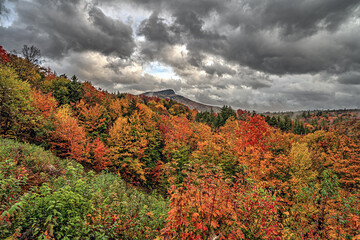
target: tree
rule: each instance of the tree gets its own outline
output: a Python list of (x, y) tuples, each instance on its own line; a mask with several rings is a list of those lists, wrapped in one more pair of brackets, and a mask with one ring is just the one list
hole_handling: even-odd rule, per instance
[(41, 57), (40, 49), (34, 46), (29, 47), (26, 45), (24, 45), (22, 51), (22, 53), (25, 59), (32, 63), (32, 64), (36, 64), (36, 65), (41, 63), (40, 59)]
[(112, 120), (113, 121), (114, 121), (119, 117), (120, 117), (124, 116), (128, 114), (129, 102), (127, 98), (122, 98), (120, 99), (116, 99), (111, 102), (109, 106), (109, 114)]
[(58, 104), (55, 99), (51, 93), (45, 94), (43, 94), (40, 90), (34, 89), (32, 89), (31, 93), (32, 99), (31, 106), (34, 107), (34, 111), (39, 111), (35, 114), (40, 115), (45, 118), (49, 118), (51, 114), (55, 112)]
[(147, 144), (147, 140), (143, 133), (143, 126), (139, 124), (139, 120), (138, 115), (133, 115), (128, 119), (123, 117), (119, 117), (109, 131), (109, 137), (108, 141), (110, 148), (110, 154), (113, 166), (127, 177), (132, 177), (136, 181), (146, 181), (144, 168), (144, 164), (140, 160), (145, 156), (145, 152)]
[(50, 139), (51, 148), (58, 156), (63, 157), (67, 157), (71, 158), (80, 162), (87, 161), (85, 156), (86, 152), (86, 145), (87, 139), (83, 127), (79, 126), (78, 120), (72, 116), (72, 111), (68, 106), (64, 106), (59, 108), (55, 114), (55, 128), (51, 135), (51, 141)]
[(50, 76), (46, 78), (46, 80), (43, 85), (43, 87), (44, 91), (48, 93), (51, 92), (54, 96), (60, 105), (62, 105), (79, 102), (78, 101), (83, 98), (83, 88), (81, 84), (76, 77), (77, 76), (73, 76), (72, 80), (70, 80), (63, 76), (58, 77), (52, 76), (50, 74)]
[(311, 181), (313, 181), (317, 175), (317, 173), (312, 169), (314, 169), (310, 153), (306, 145), (306, 143), (302, 143), (300, 144), (294, 144), (291, 149), (290, 156), (292, 160), (291, 174), (293, 178), (293, 182), (296, 182), (298, 186), (297, 185), (298, 189), (302, 189), (301, 188), (309, 185)]
[(5, 51), (1, 45), (0, 48), (0, 64), (3, 65), (4, 65), (10, 61), (8, 57), (8, 52), (7, 54), (6, 49)]
[(75, 103), (81, 100), (84, 94), (84, 91), (80, 82), (79, 81), (79, 80), (74, 74), (73, 77), (72, 77), (68, 87), (69, 89), (69, 96), (70, 102)]
[(109, 120), (109, 116), (108, 115), (105, 107), (96, 103), (94, 104), (87, 104), (84, 100), (80, 100), (74, 107), (78, 118), (80, 123), (84, 128), (91, 139), (99, 138), (104, 140), (107, 136), (107, 132)]
[(221, 109), (221, 111), (217, 116), (215, 124), (216, 127), (218, 128), (224, 125), (228, 118), (232, 117), (236, 118), (236, 114), (234, 110), (230, 107), (232, 106), (223, 106)]
[(105, 145), (99, 138), (95, 138), (92, 142), (88, 141), (86, 147), (86, 157), (85, 162), (91, 166), (91, 167), (97, 171), (100, 171), (107, 168), (111, 163), (111, 161), (109, 155), (110, 151)]
[(23, 81), (27, 81), (32, 86), (41, 89), (43, 82), (42, 74), (40, 70), (41, 70), (39, 66), (35, 65), (31, 62), (23, 58), (17, 56), (13, 54), (11, 54), (10, 56), (9, 54), (10, 63), (9, 61), (10, 66), (14, 69), (17, 74), (19, 79)]
[(23, 135), (29, 134), (28, 128), (31, 121), (30, 113), (32, 112), (31, 101), (32, 101), (30, 93), (31, 90), (29, 84), (18, 79), (16, 74), (11, 68), (4, 66), (0, 66), (0, 120), (1, 134), (5, 136), (12, 137), (26, 137)]
[(52, 95), (52, 93), (44, 94), (39, 90), (33, 88), (31, 92), (31, 96), (32, 100), (31, 105), (33, 109), (31, 116), (37, 120), (34, 124), (34, 136), (29, 140), (34, 143), (39, 144), (45, 147), (48, 147), (48, 140), (51, 131), (53, 127), (54, 120), (54, 116), (56, 112), (58, 103)]
[(281, 236), (280, 227), (277, 222), (276, 207), (274, 200), (269, 197), (265, 192), (252, 191), (245, 188), (236, 180), (225, 179), (220, 169), (212, 168), (208, 166), (195, 166), (192, 170), (180, 185), (173, 184), (169, 189), (170, 197), (170, 207), (165, 228), (162, 230), (162, 234), (173, 239), (274, 239)]

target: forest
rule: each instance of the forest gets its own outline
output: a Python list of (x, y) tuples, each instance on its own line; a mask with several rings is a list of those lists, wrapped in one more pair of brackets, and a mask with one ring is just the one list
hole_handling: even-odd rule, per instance
[(58, 75), (49, 68), (43, 68), (36, 57), (36, 48), (24, 48), (23, 55), (9, 53), (0, 46), (0, 239), (250, 239), (360, 239), (360, 125), (359, 116), (351, 113), (331, 114), (326, 113), (316, 114), (305, 113), (295, 121), (286, 116), (272, 117), (224, 106), (220, 113), (196, 111), (174, 101), (125, 93), (112, 93), (95, 87), (89, 82), (81, 81), (75, 76)]

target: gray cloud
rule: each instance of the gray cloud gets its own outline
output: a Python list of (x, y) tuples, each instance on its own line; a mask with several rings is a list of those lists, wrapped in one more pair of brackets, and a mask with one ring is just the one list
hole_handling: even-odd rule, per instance
[(291, 36), (304, 37), (315, 33), (321, 29), (336, 30), (350, 15), (358, 6), (359, 2), (356, 0), (345, 0), (341, 1), (335, 0), (328, 0), (306, 1), (302, 0), (298, 1), (276, 0), (263, 1), (261, 0), (244, 0), (239, 2), (241, 3), (230, 5), (234, 10), (229, 12), (223, 21), (232, 25), (233, 27), (237, 27), (241, 26), (251, 32), (255, 31), (258, 29), (272, 29), (275, 27), (281, 28), (281, 33), (285, 36)]
[(339, 83), (344, 84), (356, 85), (360, 85), (360, 72), (348, 72), (339, 76), (338, 79)]
[[(23, 44), (33, 44), (41, 48), (42, 54), (59, 71), (70, 72), (109, 90), (122, 90), (137, 93), (141, 91), (156, 90), (163, 88), (173, 88), (180, 93), (204, 103), (217, 105), (230, 104), (235, 107), (260, 110), (288, 110), (322, 108), (359, 107), (360, 85), (360, 2), (356, 0), (300, 0), (296, 1), (280, 0), (182, 0), (122, 0), (79, 0), (75, 1), (57, 0), (36, 0), (32, 1), (12, 0), (15, 9), (7, 9), (4, 0), (0, 0), (0, 14), (11, 15), (13, 11), (17, 16), (8, 28), (0, 24), (0, 41), (8, 50), (21, 48)], [(152, 73), (144, 72), (145, 67), (152, 63), (158, 63), (173, 71), (171, 77), (166, 79), (154, 69)]]
[[(354, 45), (359, 45), (360, 31), (354, 31), (351, 37), (343, 35), (349, 24), (356, 21), (350, 18), (359, 18), (360, 12), (358, 0), (348, 0), (340, 1), (336, 0), (302, 1), (272, 0), (268, 1), (260, 0), (244, 0), (237, 1), (156, 1), (152, 4), (148, 0), (144, 6), (150, 9), (155, 9), (158, 15), (160, 6), (173, 17), (173, 25), (161, 29), (159, 24), (151, 28), (156, 34), (156, 29), (163, 31), (155, 36), (168, 40), (169, 31), (176, 29), (179, 34), (190, 51), (196, 53), (206, 52), (218, 55), (228, 60), (262, 71), (273, 74), (299, 74), (311, 72), (315, 73), (320, 71), (337, 72), (344, 72), (350, 69), (359, 67), (359, 46), (354, 53)], [(147, 49), (154, 49), (153, 45), (144, 49), (144, 54), (154, 55)], [(138, 4), (144, 4), (144, 1), (138, 1)], [(198, 64), (195, 60), (191, 64)], [(355, 29), (360, 26), (351, 26)], [(151, 41), (158, 40), (152, 37)], [(150, 27), (146, 31), (150, 33)]]
[(163, 18), (159, 18), (154, 12), (149, 18), (143, 21), (142, 22), (139, 27), (138, 30), (137, 34), (140, 35), (144, 35), (147, 40), (153, 42), (158, 42), (164, 44), (170, 44), (174, 42), (175, 40), (173, 36), (170, 36), (170, 31), (169, 26), (165, 23)]
[(107, 16), (98, 8), (92, 5), (87, 4), (83, 1), (58, 1), (36, 0), (38, 1), (26, 2), (20, 1), (15, 8), (18, 17), (10, 28), (0, 27), (1, 33), (0, 40), (9, 44), (11, 48), (18, 48), (25, 44), (33, 44), (40, 47), (44, 56), (55, 58), (60, 58), (66, 55), (70, 51), (75, 51), (79, 52), (92, 50), (103, 53), (105, 55), (115, 55), (121, 57), (127, 57), (131, 55), (134, 50), (135, 45), (131, 27), (125, 24), (119, 20), (115, 20)]
[(5, 0), (0, 0), (0, 16), (3, 15), (5, 15), (9, 13), (9, 9), (7, 8), (6, 8), (5, 4)]
[(235, 75), (236, 73), (236, 71), (225, 65), (218, 63), (214, 63), (210, 65), (207, 65), (203, 67), (206, 72), (211, 75), (217, 74), (216, 75), (220, 77), (221, 77), (225, 74), (231, 75)]

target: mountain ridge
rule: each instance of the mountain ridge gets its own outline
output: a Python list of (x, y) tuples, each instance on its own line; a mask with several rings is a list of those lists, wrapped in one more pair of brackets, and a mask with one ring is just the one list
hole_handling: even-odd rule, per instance
[(209, 111), (210, 112), (211, 110), (217, 113), (221, 112), (221, 107), (208, 105), (200, 103), (185, 97), (181, 95), (176, 94), (176, 92), (172, 89), (166, 89), (162, 90), (156, 91), (151, 91), (145, 92), (139, 95), (142, 95), (150, 97), (157, 97), (163, 99), (170, 99), (178, 102), (190, 108), (191, 109), (195, 109), (201, 112)]

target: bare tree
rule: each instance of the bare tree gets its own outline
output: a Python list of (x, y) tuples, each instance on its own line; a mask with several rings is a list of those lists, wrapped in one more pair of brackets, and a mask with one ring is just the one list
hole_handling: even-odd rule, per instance
[(25, 44), (22, 50), (22, 53), (25, 58), (29, 61), (34, 64), (40, 64), (41, 62), (40, 57), (41, 59), (40, 49), (34, 46), (29, 47), (26, 45)]

